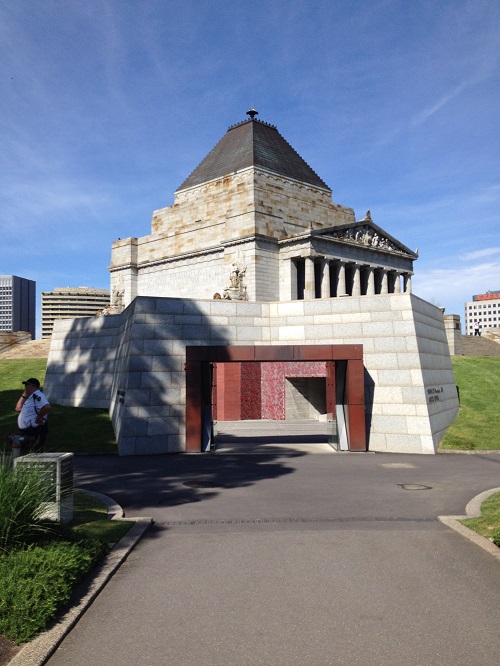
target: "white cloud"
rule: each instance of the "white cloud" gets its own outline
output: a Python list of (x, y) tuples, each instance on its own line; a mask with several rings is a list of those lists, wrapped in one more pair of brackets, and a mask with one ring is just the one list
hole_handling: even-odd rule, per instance
[(454, 265), (442, 268), (417, 270), (413, 279), (413, 291), (417, 296), (446, 308), (446, 312), (450, 314), (460, 314), (463, 318), (463, 307), (465, 303), (471, 300), (473, 295), (500, 288), (500, 258), (498, 261), (478, 262), (471, 265), (464, 265), (463, 260), (457, 260)]
[(486, 257), (493, 256), (500, 253), (500, 247), (492, 247), (466, 253), (460, 257), (465, 261), (472, 261), (476, 259), (481, 259)]
[(439, 111), (471, 84), (471, 82), (463, 82), (443, 96), (436, 102), (411, 118), (409, 123), (412, 128), (420, 126), (432, 116)]
[(79, 216), (83, 214), (102, 217), (102, 208), (113, 203), (110, 197), (106, 193), (96, 192), (90, 185), (86, 190), (83, 182), (78, 183), (67, 179), (55, 177), (43, 180), (40, 179), (32, 183), (17, 183), (9, 187), (9, 195), (2, 204), (3, 230), (14, 236), (26, 237), (26, 230), (42, 224), (49, 224), (52, 229), (56, 226), (63, 227), (65, 221), (62, 214), (68, 214), (72, 220), (76, 211)]

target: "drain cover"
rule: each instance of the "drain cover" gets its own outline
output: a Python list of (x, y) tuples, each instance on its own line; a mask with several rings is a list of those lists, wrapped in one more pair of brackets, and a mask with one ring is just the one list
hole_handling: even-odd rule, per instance
[(406, 484), (396, 484), (399, 486), (403, 489), (406, 490), (429, 490), (433, 488), (430, 486), (425, 485), (421, 484), (413, 484), (410, 483)]
[(206, 488), (219, 488), (220, 484), (212, 481), (200, 479), (201, 480), (196, 480), (188, 481), (184, 482), (183, 485), (190, 488), (197, 488), (201, 489)]

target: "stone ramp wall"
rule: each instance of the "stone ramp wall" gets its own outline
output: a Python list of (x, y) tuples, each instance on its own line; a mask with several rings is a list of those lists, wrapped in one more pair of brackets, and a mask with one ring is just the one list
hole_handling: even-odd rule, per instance
[(113, 316), (55, 320), (48, 359), (44, 391), (51, 403), (64, 405), (100, 408), (109, 408), (115, 367), (116, 352), (122, 315)]
[(121, 315), (59, 322), (54, 333), (47, 371), (46, 386), (48, 398), (57, 403), (110, 408), (120, 453), (126, 455), (183, 451), (185, 446), (185, 415), (186, 393), (185, 376), (186, 346), (231, 345), (363, 344), (368, 429), (370, 450), (415, 453), (434, 453), (444, 432), (458, 414), (458, 399), (441, 309), (409, 293), (279, 303), (266, 303), (138, 297)]

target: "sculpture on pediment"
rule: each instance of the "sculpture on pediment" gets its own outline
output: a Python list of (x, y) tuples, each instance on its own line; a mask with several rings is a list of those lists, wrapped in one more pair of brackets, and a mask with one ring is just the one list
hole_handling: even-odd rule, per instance
[[(364, 224), (355, 227), (351, 227), (347, 229), (337, 231), (332, 234), (336, 239), (384, 250), (400, 253), (404, 253), (398, 246), (385, 237), (381, 236), (368, 224)], [(360, 222), (373, 222), (371, 218), (370, 211), (367, 211), (365, 218)]]

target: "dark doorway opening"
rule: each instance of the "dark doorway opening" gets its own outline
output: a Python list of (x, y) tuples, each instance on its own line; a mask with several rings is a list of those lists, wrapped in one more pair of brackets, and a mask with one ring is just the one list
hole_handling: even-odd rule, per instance
[(210, 451), (213, 447), (213, 390), (207, 390), (209, 385), (213, 388), (212, 377), (214, 364), (221, 363), (303, 361), (326, 361), (325, 399), (327, 420), (336, 422), (335, 438), (339, 448), (352, 451), (366, 451), (366, 439), (363, 352), (362, 345), (307, 345), (273, 346), (264, 345), (260, 346), (220, 346), (186, 347), (186, 452)]

